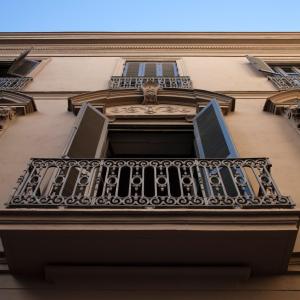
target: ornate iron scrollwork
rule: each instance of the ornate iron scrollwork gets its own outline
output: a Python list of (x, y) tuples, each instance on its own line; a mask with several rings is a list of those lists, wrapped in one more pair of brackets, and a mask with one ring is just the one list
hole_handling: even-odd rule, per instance
[(151, 160), (145, 159), (138, 160), (130, 159), (39, 159), (35, 158), (31, 160), (27, 169), (20, 178), (16, 189), (7, 206), (11, 208), (21, 207), (26, 208), (43, 207), (114, 208), (192, 208), (196, 209), (211, 208), (290, 208), (294, 206), (290, 198), (281, 195), (270, 173), (270, 163), (266, 158), (220, 159), (155, 159)]
[(144, 84), (150, 82), (156, 84), (161, 88), (175, 88), (188, 89), (192, 89), (192, 84), (190, 79), (191, 78), (187, 76), (169, 77), (137, 77), (117, 76), (113, 76), (112, 78), (111, 76), (110, 87), (112, 89), (137, 89), (141, 88)]
[(272, 83), (280, 90), (300, 89), (300, 75), (288, 75), (284, 76), (280, 74), (276, 74), (268, 76), (268, 79), (272, 81)]
[(0, 89), (3, 90), (20, 90), (24, 88), (32, 79), (31, 77), (24, 77), (20, 78), (16, 77), (0, 77)]

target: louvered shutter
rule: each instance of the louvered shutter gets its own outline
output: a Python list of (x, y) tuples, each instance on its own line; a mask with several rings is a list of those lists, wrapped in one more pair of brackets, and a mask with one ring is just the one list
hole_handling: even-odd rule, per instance
[(146, 62), (144, 68), (144, 72), (143, 76), (148, 77), (156, 77), (157, 75), (157, 63), (151, 62)]
[(85, 104), (80, 110), (69, 142), (67, 147), (63, 155), (70, 158), (99, 158), (103, 155), (107, 134), (108, 123), (108, 119), (101, 113), (89, 104)]
[[(193, 121), (195, 138), (197, 148), (200, 158), (233, 158), (238, 157), (238, 155), (225, 123), (220, 107), (216, 100), (212, 100), (206, 107), (197, 114)], [(237, 196), (237, 191), (232, 176), (228, 168), (224, 167), (219, 169), (220, 174), (228, 196)], [(209, 181), (204, 172), (202, 175), (205, 179), (206, 183), (208, 187)], [(213, 169), (210, 173), (210, 175), (217, 173), (217, 169)], [(207, 193), (210, 193), (207, 187)]]
[(26, 59), (27, 56), (31, 50), (32, 49), (30, 49), (21, 53), (14, 61), (10, 67), (7, 73), (10, 75), (22, 77), (26, 76), (29, 73), (39, 64), (39, 61), (28, 59)]
[(174, 63), (169, 63), (165, 62), (167, 63), (162, 63), (162, 76), (167, 77), (174, 77), (179, 75), (177, 75), (177, 71), (176, 64)]
[(125, 67), (124, 74), (123, 76), (134, 77), (140, 76), (139, 75), (140, 63), (138, 62), (128, 62)]
[(207, 106), (196, 115), (193, 121), (195, 138), (199, 153), (201, 158), (230, 158), (237, 157), (237, 152), (234, 145), (227, 128), (220, 108), (218, 103), (216, 100), (212, 100)]
[(256, 57), (250, 56), (246, 55), (248, 56), (246, 56), (248, 60), (255, 69), (259, 71), (271, 74), (275, 74), (276, 72), (267, 64), (261, 59)]

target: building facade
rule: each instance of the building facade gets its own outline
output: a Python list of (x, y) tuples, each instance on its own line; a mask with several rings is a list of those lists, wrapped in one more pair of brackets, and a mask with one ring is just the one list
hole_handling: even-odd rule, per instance
[(300, 33), (0, 33), (0, 230), (1, 244), (0, 299), (152, 299), (282, 299), (300, 299), (300, 241), (298, 237), (300, 189), (299, 181), (300, 157)]

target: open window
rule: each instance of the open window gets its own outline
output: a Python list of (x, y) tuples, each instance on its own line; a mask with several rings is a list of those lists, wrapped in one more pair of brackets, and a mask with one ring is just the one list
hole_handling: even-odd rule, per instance
[(287, 90), (296, 88), (300, 88), (300, 63), (267, 63), (261, 59), (257, 57), (250, 56), (246, 56), (248, 60), (255, 69), (261, 72), (266, 75), (279, 90)]
[(64, 157), (77, 158), (156, 158), (232, 158), (237, 157), (237, 152), (223, 118), (221, 110), (216, 100), (212, 100), (209, 104), (196, 115), (194, 119), (193, 125), (154, 125), (150, 123), (139, 125), (116, 125), (112, 124), (108, 125), (108, 119), (100, 112), (89, 104), (85, 104), (81, 109), (79, 113), (69, 142), (64, 153)]
[(0, 62), (0, 77), (23, 77), (28, 75), (40, 62), (39, 60), (35, 60), (27, 58), (28, 54), (30, 53), (31, 49), (29, 49), (24, 51), (12, 62), (9, 61), (5, 62)]
[(26, 86), (33, 78), (27, 76), (39, 65), (40, 62), (41, 61), (27, 58), (27, 56), (32, 49), (28, 49), (20, 54), (14, 61), (0, 61), (0, 89), (5, 90), (20, 90)]

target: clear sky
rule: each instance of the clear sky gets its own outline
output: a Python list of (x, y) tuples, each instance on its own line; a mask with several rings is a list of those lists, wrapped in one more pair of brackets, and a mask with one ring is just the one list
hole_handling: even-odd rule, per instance
[(246, 1), (240, 0), (175, 0), (0, 0), (1, 7), (0, 32), (29, 31), (300, 31), (300, 0), (250, 0)]

